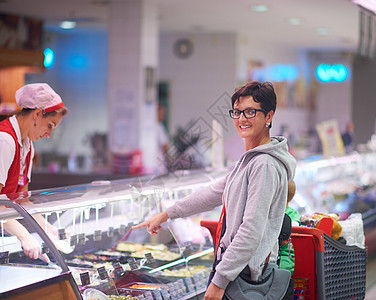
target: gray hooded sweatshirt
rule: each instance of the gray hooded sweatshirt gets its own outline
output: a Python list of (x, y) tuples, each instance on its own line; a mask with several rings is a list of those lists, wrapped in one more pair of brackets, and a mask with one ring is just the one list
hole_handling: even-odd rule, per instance
[[(216, 268), (216, 272), (212, 280), (215, 285), (225, 289), (230, 281), (234, 280), (248, 264), (253, 280), (258, 280), (262, 272), (263, 265), (269, 253), (276, 249), (279, 235), (282, 224), (287, 201), (287, 182), (294, 178), (296, 160), (288, 151), (287, 140), (283, 137), (272, 137), (269, 143), (254, 148), (244, 153), (232, 171), (224, 178), (215, 183), (196, 192), (178, 201), (166, 210), (171, 219), (190, 216), (202, 212), (211, 210), (218, 206), (224, 204), (226, 208), (226, 231), (220, 242), (220, 246), (216, 256), (220, 261)], [(220, 248), (225, 249), (221, 253)]]

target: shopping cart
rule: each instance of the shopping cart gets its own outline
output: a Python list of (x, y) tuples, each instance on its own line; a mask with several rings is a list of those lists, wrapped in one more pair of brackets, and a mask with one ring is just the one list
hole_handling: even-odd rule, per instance
[[(295, 262), (295, 269), (292, 277), (294, 278), (294, 300), (335, 300), (364, 299), (366, 290), (366, 268), (367, 258), (366, 249), (362, 249), (356, 246), (347, 246), (331, 238), (330, 235), (333, 222), (327, 222), (324, 220), (321, 225), (320, 229), (302, 226), (298, 227), (293, 226), (291, 237), (294, 248)], [(214, 242), (218, 223), (218, 221), (201, 220), (201, 226), (205, 227), (209, 230)]]
[(362, 249), (356, 246), (347, 246), (333, 239), (321, 230), (315, 228), (302, 226), (300, 227), (292, 227), (292, 233), (291, 237), (294, 248), (295, 260), (295, 269), (292, 277), (294, 278), (294, 299), (314, 300), (333, 299), (343, 300), (344, 299), (364, 299), (366, 290), (366, 266), (367, 258), (366, 249)]

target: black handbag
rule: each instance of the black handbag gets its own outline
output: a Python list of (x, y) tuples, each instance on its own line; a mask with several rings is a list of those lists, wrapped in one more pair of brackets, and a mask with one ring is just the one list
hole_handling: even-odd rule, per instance
[(228, 284), (224, 295), (223, 300), (279, 300), (283, 298), (288, 288), (291, 276), (290, 270), (279, 269), (277, 265), (269, 263), (266, 272), (270, 272), (266, 279), (260, 282), (254, 282), (244, 279), (242, 276), (238, 275), (236, 279)]

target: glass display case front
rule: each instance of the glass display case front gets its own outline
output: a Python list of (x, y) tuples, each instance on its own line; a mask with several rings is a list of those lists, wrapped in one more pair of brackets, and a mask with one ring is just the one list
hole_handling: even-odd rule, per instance
[[(0, 295), (14, 294), (29, 287), (31, 283), (23, 277), (32, 277), (32, 283), (37, 284), (47, 277), (54, 277), (55, 273), (69, 273), (80, 296), (85, 299), (188, 299), (204, 293), (214, 257), (213, 246), (209, 231), (198, 224), (201, 219), (218, 219), (220, 211), (211, 212), (190, 218), (167, 221), (158, 235), (149, 235), (144, 228), (132, 230), (132, 226), (163, 210), (175, 201), (212, 182), (226, 175), (227, 171), (183, 171), (168, 177), (146, 177), (112, 181), (96, 181), (89, 184), (37, 191), (16, 195), (1, 195), (3, 203), (0, 212), (0, 219), (2, 231), (0, 247), (2, 253), (8, 253), (8, 260), (4, 260), (1, 266), (9, 269), (1, 272), (13, 283), (0, 291)], [(26, 256), (22, 250), (20, 242), (13, 236), (7, 236), (3, 224), (15, 218), (40, 242), (43, 253), (49, 257), (50, 262), (46, 263), (42, 258), (32, 259)], [(8, 203), (15, 205), (34, 217), (39, 222), (39, 235), (36, 223), (20, 216)], [(25, 267), (33, 270), (31, 276), (24, 272)], [(55, 230), (56, 236), (44, 234), (51, 231), (51, 227)], [(8, 273), (10, 266), (14, 271)]]
[(302, 214), (306, 213), (321, 212), (327, 213), (330, 212), (339, 214), (343, 220), (351, 214), (355, 212), (364, 214), (364, 218), (375, 214), (376, 204), (376, 199), (375, 195), (376, 187), (376, 176), (374, 171), (376, 167), (376, 152), (371, 152), (361, 153), (355, 152), (350, 154), (339, 157), (332, 157), (311, 161), (307, 160), (299, 162), (296, 171), (295, 180), (297, 187), (297, 194), (295, 195), (293, 205)]
[(296, 170), (295, 179), (297, 190), (292, 202), (288, 204), (300, 213), (301, 217), (305, 214), (310, 220), (309, 216), (317, 212), (327, 214), (336, 214), (339, 222), (342, 228), (342, 235), (346, 238), (347, 242), (367, 246), (367, 252), (369, 257), (374, 257), (376, 254), (376, 241), (375, 237), (376, 221), (376, 151), (368, 151), (366, 152), (355, 152), (342, 156), (300, 161)]
[[(9, 200), (0, 199), (0, 205), (1, 209), (4, 214), (0, 221), (1, 228), (0, 261), (0, 298), (15, 299), (28, 299), (32, 298), (41, 299), (81, 299), (81, 295), (70, 271), (63, 258), (47, 235), (38, 224), (21, 206)], [(33, 232), (33, 237), (42, 243), (44, 249), (36, 261), (37, 264), (29, 263), (18, 255), (20, 246), (19, 241), (13, 236), (6, 236), (4, 228), (6, 223), (12, 221), (11, 216), (28, 228), (29, 232)], [(9, 218), (3, 217), (8, 214)]]

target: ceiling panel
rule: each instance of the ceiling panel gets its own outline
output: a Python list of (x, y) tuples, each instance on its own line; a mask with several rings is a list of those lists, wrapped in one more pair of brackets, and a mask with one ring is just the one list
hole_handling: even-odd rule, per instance
[[(149, 0), (157, 3), (158, 7), (161, 32), (235, 32), (253, 41), (267, 41), (279, 44), (282, 46), (309, 49), (340, 49), (352, 51), (356, 49), (358, 40), (358, 7), (349, 0), (239, 0), (232, 1), (225, 0)], [(57, 29), (60, 21), (67, 19), (77, 20), (80, 31), (107, 27), (109, 0), (0, 0), (0, 11), (21, 15), (43, 18), (48, 29)], [(257, 4), (266, 4), (270, 9), (265, 12), (255, 12), (251, 10), (251, 6)], [(297, 18), (301, 19), (301, 25), (289, 25), (289, 18)], [(328, 35), (321, 35), (316, 32), (320, 28)]]

